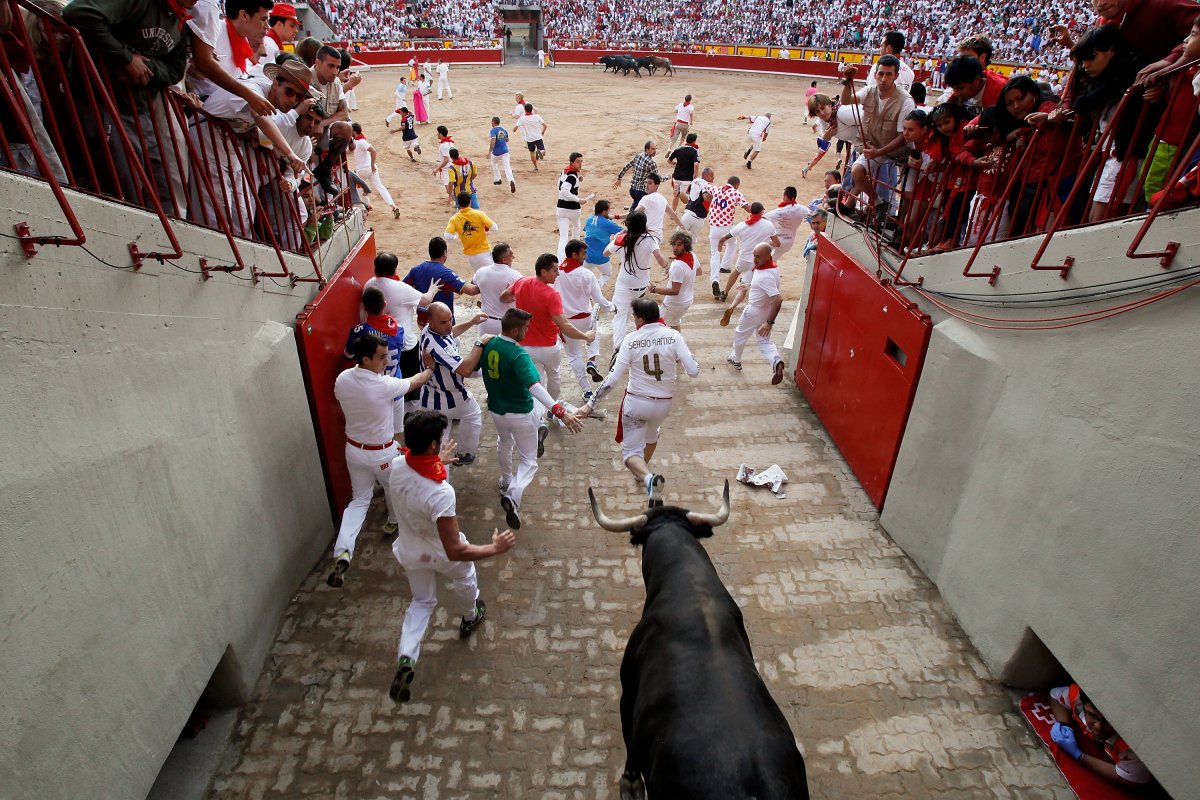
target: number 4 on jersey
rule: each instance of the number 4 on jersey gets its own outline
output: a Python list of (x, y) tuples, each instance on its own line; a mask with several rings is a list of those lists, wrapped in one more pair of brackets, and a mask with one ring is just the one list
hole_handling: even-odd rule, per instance
[(654, 377), (656, 381), (661, 381), (664, 373), (661, 367), (659, 353), (653, 354), (653, 370), (651, 366), (649, 353), (643, 356), (643, 369), (646, 374)]

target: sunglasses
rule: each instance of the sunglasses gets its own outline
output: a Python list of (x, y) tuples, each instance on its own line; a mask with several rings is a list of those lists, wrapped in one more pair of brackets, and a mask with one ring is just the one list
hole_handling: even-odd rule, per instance
[(282, 86), (287, 97), (294, 99), (307, 96), (307, 93), (297, 91), (290, 86), (285, 78), (276, 78), (276, 84)]

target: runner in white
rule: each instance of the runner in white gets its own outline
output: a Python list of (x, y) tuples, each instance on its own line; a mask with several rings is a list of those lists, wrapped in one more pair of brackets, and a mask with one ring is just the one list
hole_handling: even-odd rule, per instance
[(514, 122), (518, 120), (525, 115), (525, 107), (526, 101), (523, 93), (518, 92), (515, 96), (516, 103), (511, 113)]
[(501, 328), (501, 319), (508, 309), (515, 307), (515, 302), (505, 302), (499, 298), (523, 275), (512, 267), (515, 260), (515, 255), (511, 247), (504, 243), (499, 243), (492, 248), (493, 265), (482, 267), (476, 271), (473, 281), (479, 289), (482, 311), (488, 317), (480, 323), (480, 333), (499, 335)]
[[(565, 258), (561, 263), (555, 286), (561, 295), (564, 315), (578, 329), (585, 332), (592, 330), (596, 319), (596, 308), (602, 307), (612, 312), (616, 307), (602, 295), (599, 281), (594, 273), (583, 265), (582, 259), (586, 251), (586, 244), (578, 239), (571, 239), (565, 246)], [(570, 365), (576, 376), (586, 401), (591, 397), (588, 377), (596, 368), (595, 361), (599, 352), (599, 338), (587, 344), (587, 364), (583, 358), (583, 341), (563, 336), (563, 345)]]
[(668, 205), (666, 197), (658, 193), (662, 178), (655, 173), (650, 173), (645, 177), (644, 186), (646, 194), (634, 205), (631, 211), (639, 211), (645, 214), (647, 221), (647, 227), (649, 234), (657, 239), (660, 244), (663, 237), (663, 228), (664, 218), (668, 213), (677, 226), (682, 224), (680, 218)]
[(661, 311), (666, 324), (676, 330), (680, 330), (683, 316), (693, 303), (695, 280), (702, 272), (695, 262), (692, 237), (684, 231), (678, 231), (671, 235), (670, 242), (674, 257), (669, 268), (666, 284), (656, 285), (652, 280), (648, 287), (648, 293), (663, 296)]
[(742, 158), (747, 158), (746, 167), (752, 169), (752, 162), (757, 158), (768, 135), (768, 129), (772, 123), (772, 114), (768, 112), (761, 115), (736, 117), (740, 120), (745, 120), (751, 123), (747, 131), (749, 145)]
[(448, 76), (449, 64), (444, 62), (440, 57), (436, 64), (437, 80), (437, 100), (443, 99), (443, 87), (447, 95), (448, 99), (453, 99), (453, 93), (450, 86)]
[(536, 171), (540, 171), (538, 167), (538, 161), (545, 158), (545, 147), (543, 137), (548, 125), (541, 116), (536, 113), (531, 103), (526, 103), (522, 115), (516, 121), (516, 127), (520, 132), (529, 152), (530, 159)]
[(692, 236), (694, 241), (698, 240), (709, 212), (709, 207), (712, 198), (714, 173), (712, 167), (705, 167), (702, 171), (700, 177), (692, 181), (689, 188), (688, 201), (680, 218), (680, 226)]
[(800, 226), (811, 217), (812, 211), (810, 207), (797, 202), (798, 192), (795, 186), (787, 186), (784, 191), (784, 196), (778, 207), (764, 213), (763, 218), (773, 223), (780, 243), (774, 253), (774, 260), (778, 263), (782, 258), (795, 244)]
[(700, 368), (680, 333), (661, 324), (658, 304), (646, 297), (633, 302), (633, 314), (638, 329), (629, 335), (613, 369), (597, 390), (594, 399), (580, 408), (577, 416), (586, 418), (628, 373), (628, 385), (622, 402), (616, 439), (622, 446), (623, 462), (652, 497), (662, 485), (663, 477), (650, 472), (648, 464), (656, 448), (662, 425), (671, 409), (680, 365), (689, 377), (697, 378)]
[(694, 119), (695, 106), (692, 102), (692, 96), (687, 93), (682, 103), (678, 104), (675, 109), (676, 120), (672, 127), (669, 148), (673, 148), (676, 141), (684, 142)]
[[(736, 246), (739, 252), (734, 271), (727, 280), (722, 296), (726, 296), (729, 292), (733, 291), (733, 299), (722, 320), (722, 326), (727, 325), (734, 308), (744, 299), (749, 286), (754, 265), (754, 248), (761, 243), (767, 243), (773, 248), (780, 245), (773, 223), (763, 218), (764, 206), (756, 201), (750, 208), (750, 215), (745, 221), (734, 226), (718, 243), (718, 248), (732, 248)], [(737, 289), (733, 288), (737, 280)]]
[(377, 165), (377, 152), (364, 135), (360, 124), (353, 122), (354, 142), (353, 140), (355, 170), (359, 177), (368, 182), (378, 194), (380, 198), (391, 210), (395, 219), (399, 219), (400, 211), (382, 180)]
[(745, 345), (752, 334), (756, 335), (760, 352), (770, 361), (772, 368), (772, 385), (777, 385), (783, 381), (784, 363), (771, 337), (782, 302), (779, 269), (771, 257), (771, 246), (763, 242), (754, 249), (754, 266), (748, 301), (734, 333), (733, 348), (725, 360), (736, 370), (742, 370), (741, 356)]
[(557, 254), (560, 261), (565, 257), (565, 247), (569, 239), (582, 237), (582, 203), (591, 200), (594, 195), (580, 196), (582, 177), (583, 154), (573, 151), (569, 157), (569, 164), (560, 175), (558, 181), (558, 192), (556, 208), (556, 218), (559, 234), (558, 249)]
[(614, 285), (612, 299), (615, 306), (613, 325), (614, 360), (617, 355), (626, 332), (626, 328), (633, 301), (643, 296), (649, 283), (649, 274), (654, 260), (665, 268), (668, 264), (659, 249), (659, 241), (648, 233), (645, 214), (639, 211), (630, 214), (626, 219), (626, 231), (617, 236), (604, 252), (609, 256), (619, 250), (623, 250), (623, 262)]

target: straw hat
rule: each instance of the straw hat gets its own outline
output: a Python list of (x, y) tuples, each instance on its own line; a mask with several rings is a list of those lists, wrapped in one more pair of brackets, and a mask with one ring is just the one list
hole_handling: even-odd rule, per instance
[(288, 58), (281, 65), (268, 63), (263, 68), (263, 72), (266, 77), (273, 81), (279, 78), (285, 79), (291, 86), (302, 94), (319, 101), (324, 99), (324, 95), (311, 86), (312, 72), (301, 60)]

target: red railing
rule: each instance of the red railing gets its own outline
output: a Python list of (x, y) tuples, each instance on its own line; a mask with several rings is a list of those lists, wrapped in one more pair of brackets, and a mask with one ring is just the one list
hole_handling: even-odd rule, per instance
[[(64, 188), (147, 209), (158, 218), (169, 246), (156, 252), (142, 252), (135, 241), (128, 246), (135, 270), (147, 257), (163, 262), (184, 256), (171, 220), (203, 226), (223, 234), (229, 246), (230, 264), (212, 264), (201, 257), (199, 273), (207, 280), (213, 272), (249, 272), (252, 279), (285, 278), (293, 282), (324, 283), (316, 242), (310, 243), (303, 231), (298, 194), (281, 185), (286, 169), (277, 156), (235, 132), (228, 123), (204, 111), (195, 98), (172, 89), (141, 91), (112, 76), (105, 65), (94, 62), (80, 34), (62, 20), (25, 0), (0, 0), (0, 24), (6, 16), (10, 23), (0, 55), (0, 98), (5, 114), (0, 133), (0, 168), (45, 181), (71, 230), (71, 236), (33, 235), (25, 221), (15, 227), (28, 256), (41, 244), (82, 245), (87, 238)], [(279, 267), (271, 272), (246, 263), (238, 239), (268, 244), (275, 252)], [(329, 202), (349, 207), (349, 174), (343, 157), (333, 179), (341, 185)], [(298, 276), (288, 268), (287, 253), (307, 256), (312, 273)]]
[[(921, 278), (911, 282), (901, 278), (910, 260), (929, 253), (928, 243), (953, 237), (949, 250), (970, 250), (962, 275), (982, 278), (993, 284), (1001, 272), (1000, 264), (981, 271), (973, 269), (986, 244), (1034, 236), (1043, 237), (1028, 267), (1034, 270), (1056, 271), (1065, 279), (1076, 261), (1069, 254), (1059, 263), (1043, 264), (1042, 259), (1057, 233), (1107, 221), (1142, 216), (1143, 220), (1126, 253), (1129, 258), (1158, 258), (1164, 268), (1170, 266), (1180, 243), (1168, 242), (1160, 251), (1137, 253), (1155, 220), (1166, 210), (1180, 207), (1162, 192), (1155, 202), (1146, 202), (1148, 180), (1154, 178), (1149, 168), (1161, 148), (1166, 130), (1178, 139), (1180, 121), (1192, 120), (1183, 141), (1168, 142), (1175, 150), (1168, 164), (1160, 164), (1157, 173), (1166, 175), (1164, 187), (1174, 186), (1194, 164), (1199, 143), (1198, 100), (1190, 91), (1191, 72), (1200, 64), (1198, 60), (1175, 66), (1163, 79), (1173, 81), (1174, 101), (1166, 112), (1140, 100), (1142, 87), (1132, 87), (1105, 114), (1079, 115), (1025, 133), (1023, 143), (1008, 143), (995, 170), (1003, 179), (986, 199), (976, 192), (978, 172), (952, 159), (936, 165), (934, 177), (913, 180), (907, 166), (898, 169), (899, 180), (894, 183), (875, 180), (876, 187), (901, 194), (899, 212), (882, 217), (870, 208), (853, 219), (838, 211), (847, 222), (863, 223), (875, 238), (882, 276), (885, 250), (900, 262), (888, 270), (897, 285), (921, 285)], [(967, 213), (963, 208), (969, 196), (983, 200)], [(1155, 182), (1149, 194), (1160, 188)], [(843, 202), (851, 196), (843, 191)]]

